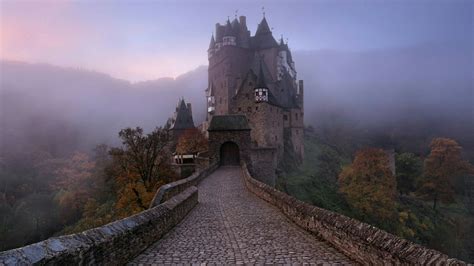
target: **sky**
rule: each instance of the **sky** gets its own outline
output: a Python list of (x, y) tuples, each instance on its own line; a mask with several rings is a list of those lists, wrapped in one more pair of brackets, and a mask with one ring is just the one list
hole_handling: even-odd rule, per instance
[(176, 77), (201, 65), (207, 65), (207, 50), (216, 22), (225, 23), (228, 17), (232, 20), (236, 14), (247, 16), (247, 24), (253, 35), (264, 13), (276, 38), (288, 39), (289, 46), (294, 51), (330, 49), (348, 51), (364, 51), (378, 49), (387, 49), (433, 43), (458, 42), (474, 44), (474, 1), (466, 0), (315, 0), (232, 1), (228, 0), (212, 1), (162, 1), (140, 0), (135, 1), (89, 0), (0, 0), (0, 59), (50, 64), (105, 72), (115, 77), (132, 81), (152, 80), (162, 77)]

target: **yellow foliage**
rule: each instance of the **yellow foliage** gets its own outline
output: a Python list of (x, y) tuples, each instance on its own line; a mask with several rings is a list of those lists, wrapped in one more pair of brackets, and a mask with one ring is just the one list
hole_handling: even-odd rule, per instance
[(344, 168), (339, 177), (340, 192), (344, 195), (351, 206), (364, 214), (364, 215), (378, 219), (391, 219), (395, 213), (396, 180), (390, 171), (388, 158), (384, 151), (380, 149), (369, 148), (360, 151), (357, 153), (353, 163), (349, 166)]

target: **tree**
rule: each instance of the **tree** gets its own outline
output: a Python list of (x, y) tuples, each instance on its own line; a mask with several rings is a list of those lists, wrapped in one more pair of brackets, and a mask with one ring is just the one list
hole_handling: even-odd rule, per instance
[(463, 160), (461, 156), (462, 147), (453, 139), (445, 138), (434, 138), (430, 145), (431, 151), (424, 163), (425, 170), (422, 185), (418, 192), (419, 195), (428, 200), (433, 200), (433, 209), (436, 210), (438, 202), (447, 203), (451, 203), (455, 201), (454, 196), (455, 192), (454, 185), (454, 178), (460, 175), (465, 174), (472, 170), (472, 166), (468, 162)]
[(418, 178), (422, 175), (422, 163), (421, 159), (412, 153), (403, 153), (396, 155), (396, 169), (397, 187), (398, 191), (402, 194), (407, 194), (416, 190), (416, 182)]
[(191, 128), (185, 130), (178, 140), (176, 151), (179, 154), (196, 154), (199, 152), (206, 151), (208, 148), (208, 144), (207, 140), (203, 134), (199, 130), (195, 128)]
[(143, 131), (140, 127), (134, 128), (136, 129), (127, 128), (120, 131), (119, 136), (122, 140), (123, 147), (119, 148), (112, 148), (110, 153), (114, 159), (121, 167), (124, 173), (134, 172), (138, 174), (145, 186), (148, 188), (154, 187), (151, 184), (158, 179), (158, 169), (162, 164), (166, 164), (169, 157), (168, 145), (170, 137), (168, 130), (157, 128), (151, 133), (144, 135)]
[(339, 190), (344, 196), (351, 207), (361, 212), (363, 218), (375, 221), (381, 221), (393, 218), (396, 213), (396, 206), (395, 202), (396, 192), (396, 180), (389, 167), (389, 160), (386, 154), (382, 149), (370, 148), (365, 148), (357, 152), (353, 163), (349, 166), (345, 167), (339, 176)]

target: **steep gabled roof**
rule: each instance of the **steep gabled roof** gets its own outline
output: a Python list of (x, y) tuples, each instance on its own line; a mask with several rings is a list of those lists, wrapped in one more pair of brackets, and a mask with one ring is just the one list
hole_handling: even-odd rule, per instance
[(195, 128), (192, 115), (192, 111), (190, 106), (188, 107), (184, 100), (184, 98), (182, 98), (178, 103), (178, 105), (176, 109), (176, 111), (172, 120), (171, 127), (170, 129), (174, 130), (178, 129), (182, 129)]
[(265, 78), (263, 70), (263, 61), (264, 60), (260, 59), (260, 63), (259, 70), (257, 78), (257, 84), (256, 84), (258, 88), (268, 88), (265, 81)]
[(208, 131), (233, 131), (250, 130), (247, 119), (245, 115), (217, 115), (213, 116), (209, 126)]
[(259, 23), (255, 36), (259, 36), (267, 34), (271, 34), (272, 33), (267, 22), (265, 17), (264, 17), (261, 22), (262, 23)]

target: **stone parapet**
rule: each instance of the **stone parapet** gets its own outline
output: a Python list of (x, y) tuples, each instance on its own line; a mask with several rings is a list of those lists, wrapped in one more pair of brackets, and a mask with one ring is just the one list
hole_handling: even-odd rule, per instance
[(198, 192), (196, 186), (190, 186), (160, 205), (124, 219), (113, 222), (106, 225), (75, 234), (51, 238), (34, 244), (0, 253), (0, 265), (29, 265), (33, 264), (74, 265), (95, 264), (104, 265), (115, 265), (124, 264), (131, 260), (164, 235), (183, 219), (187, 214), (198, 202)]
[(329, 243), (349, 257), (363, 264), (374, 265), (391, 265), (395, 264), (426, 265), (466, 265), (465, 262), (452, 258), (435, 250), (427, 248), (396, 236), (370, 225), (334, 212), (317, 207), (298, 200), (259, 181), (253, 178), (249, 172), (245, 163), (241, 166), (247, 188), (254, 194), (280, 209), (288, 218), (304, 229), (310, 232)]
[(196, 172), (190, 176), (186, 178), (164, 185), (159, 188), (150, 204), (150, 209), (164, 202), (192, 186), (196, 186), (206, 177), (213, 172), (218, 168), (218, 164), (215, 163), (200, 172)]

